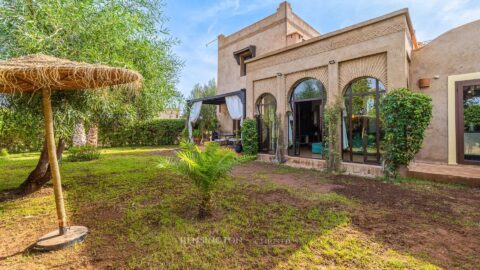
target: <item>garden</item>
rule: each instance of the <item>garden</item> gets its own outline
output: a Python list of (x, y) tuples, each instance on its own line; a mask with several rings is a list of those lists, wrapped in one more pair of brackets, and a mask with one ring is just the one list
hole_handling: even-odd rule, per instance
[[(55, 228), (56, 213), (51, 184), (31, 195), (0, 202), (0, 269), (21, 269), (84, 268), (89, 269), (118, 268), (137, 269), (155, 268), (168, 269), (290, 269), (294, 268), (421, 269), (473, 269), (480, 264), (478, 257), (480, 237), (480, 191), (466, 187), (403, 179), (392, 182), (343, 176), (335, 176), (313, 171), (253, 161), (241, 160), (212, 193), (213, 203), (211, 218), (198, 219), (198, 206), (203, 198), (194, 182), (166, 168), (157, 167), (167, 157), (174, 156), (174, 147), (162, 147), (114, 148), (102, 149), (100, 159), (83, 162), (70, 162), (67, 153), (61, 167), (69, 222), (86, 226), (91, 230), (84, 242), (71, 248), (46, 253), (27, 250), (40, 235)], [(17, 187), (38, 159), (38, 153), (24, 153), (1, 158), (0, 193), (4, 197), (10, 189)]]
[[(255, 157), (259, 148), (257, 122), (253, 119), (240, 119), (234, 141), (241, 144), (224, 146), (210, 141), (218, 124), (215, 108), (200, 109), (191, 137), (186, 127), (189, 111), (188, 103), (175, 87), (178, 74), (184, 63), (171, 52), (177, 41), (161, 24), (164, 18), (162, 1), (113, 0), (87, 1), (80, 6), (77, 1), (44, 0), (0, 3), (0, 37), (2, 44), (0, 67), (0, 244), (0, 269), (319, 269), (476, 269), (480, 264), (480, 190), (465, 186), (424, 181), (402, 177), (401, 170), (411, 162), (420, 148), (432, 115), (431, 98), (405, 89), (391, 89), (382, 102), (382, 119), (385, 130), (384, 178), (364, 178), (341, 174), (338, 133), (342, 107), (340, 102), (325, 109), (326, 170), (320, 171), (283, 166), (280, 151), (276, 151), (276, 163), (259, 162)], [(212, 80), (205, 85), (196, 84), (187, 99), (198, 99), (216, 93), (216, 82)], [(160, 119), (161, 113), (171, 109), (185, 113), (179, 119)]]

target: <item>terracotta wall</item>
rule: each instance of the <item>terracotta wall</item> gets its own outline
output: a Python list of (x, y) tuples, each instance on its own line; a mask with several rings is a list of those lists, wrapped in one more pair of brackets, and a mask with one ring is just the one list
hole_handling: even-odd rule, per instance
[[(433, 119), (426, 133), (426, 137), (423, 144), (422, 150), (417, 154), (416, 159), (419, 161), (447, 163), (449, 154), (448, 147), (449, 142), (448, 129), (448, 76), (464, 74), (469, 73), (480, 72), (480, 20), (462, 26), (445, 33), (429, 43), (425, 46), (412, 52), (412, 62), (410, 68), (410, 72), (411, 86), (412, 90), (421, 92), (427, 94), (433, 98)], [(418, 88), (418, 80), (422, 78), (431, 78), (431, 83), (430, 87), (422, 89)], [(438, 79), (433, 78), (438, 75)]]

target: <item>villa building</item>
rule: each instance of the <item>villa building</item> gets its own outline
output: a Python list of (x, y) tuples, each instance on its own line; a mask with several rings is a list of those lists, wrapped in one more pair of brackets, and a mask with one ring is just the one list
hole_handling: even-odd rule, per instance
[(203, 99), (204, 104), (219, 104), (218, 115), (221, 132), (230, 133), (239, 126), (239, 120), (232, 120), (224, 103), (227, 96), (236, 95), (243, 101), (244, 117), (257, 119), (259, 136), (261, 159), (272, 160), (277, 146), (289, 165), (322, 169), (325, 164), (323, 157), (324, 144), (323, 109), (340, 101), (343, 108), (338, 136), (341, 147), (343, 169), (348, 173), (360, 175), (382, 176), (382, 142), (384, 134), (379, 114), (380, 99), (390, 90), (398, 88), (407, 88), (430, 95), (433, 100), (433, 119), (427, 131), (423, 146), (411, 167), (412, 174), (419, 175), (426, 171), (444, 170), (460, 174), (467, 178), (480, 172), (480, 123), (469, 121), (464, 111), (474, 111), (472, 107), (480, 106), (480, 20), (453, 29), (426, 44), (417, 41), (408, 10), (404, 9), (328, 33), (320, 33), (295, 14), (288, 2), (282, 2), (274, 14), (228, 36), (218, 35), (218, 96)]

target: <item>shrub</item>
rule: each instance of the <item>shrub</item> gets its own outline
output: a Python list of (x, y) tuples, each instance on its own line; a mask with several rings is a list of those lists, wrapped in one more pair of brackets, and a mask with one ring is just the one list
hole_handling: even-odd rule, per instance
[(197, 146), (191, 143), (181, 143), (181, 150), (177, 154), (178, 159), (164, 159), (159, 168), (166, 168), (185, 176), (192, 180), (197, 188), (202, 192), (202, 200), (200, 204), (198, 214), (199, 218), (204, 218), (211, 215), (212, 205), (212, 192), (221, 180), (225, 178), (235, 163), (237, 162), (236, 155), (232, 150), (221, 147), (216, 143), (212, 142), (207, 142), (203, 151)]
[(384, 99), (381, 107), (381, 111), (385, 133), (384, 145), (385, 149), (384, 157), (386, 173), (387, 178), (391, 176), (396, 177), (398, 168), (402, 165), (407, 166), (420, 149), (425, 135), (425, 131), (431, 121), (432, 115), (432, 101), (430, 97), (421, 93), (416, 93), (404, 88), (391, 91), (387, 94)]
[(108, 127), (101, 127), (99, 134), (101, 145), (116, 147), (127, 146), (153, 146), (177, 144), (180, 136), (185, 127), (185, 120), (181, 119), (156, 119), (136, 123), (126, 126), (114, 127), (116, 128)]
[(0, 156), (3, 157), (7, 157), (9, 154), (7, 149), (3, 148), (0, 150)]
[(245, 119), (241, 128), (242, 138), (242, 144), (243, 150), (246, 155), (256, 155), (258, 151), (258, 141), (257, 124), (255, 120), (253, 119)]
[(100, 155), (100, 151), (97, 147), (93, 146), (86, 145), (86, 146), (73, 147), (68, 150), (69, 154), (68, 158), (67, 160), (72, 162), (83, 161), (87, 161), (99, 159)]

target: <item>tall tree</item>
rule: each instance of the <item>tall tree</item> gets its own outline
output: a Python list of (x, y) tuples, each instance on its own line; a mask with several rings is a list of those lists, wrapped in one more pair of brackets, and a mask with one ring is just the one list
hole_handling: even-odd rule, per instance
[[(137, 70), (144, 76), (143, 89), (138, 93), (125, 89), (118, 91), (107, 89), (88, 91), (57, 92), (52, 97), (56, 130), (60, 149), (65, 139), (70, 138), (74, 124), (80, 122), (93, 126), (103, 121), (109, 122), (130, 121), (147, 118), (157, 115), (171, 98), (178, 95), (174, 87), (179, 69), (182, 64), (172, 53), (171, 48), (177, 43), (163, 26), (165, 19), (163, 12), (163, 2), (159, 0), (22, 0), (0, 0), (0, 58), (7, 58), (36, 53), (42, 53), (72, 60), (104, 64)], [(7, 95), (5, 105), (10, 114), (3, 121), (14, 120), (16, 125), (32, 130), (41, 130), (42, 117), (41, 110), (41, 95), (36, 93), (29, 95)], [(48, 171), (48, 162), (43, 161), (45, 148), (42, 153), (37, 167), (22, 186), (22, 193), (30, 193), (40, 188), (38, 180), (44, 178)]]

